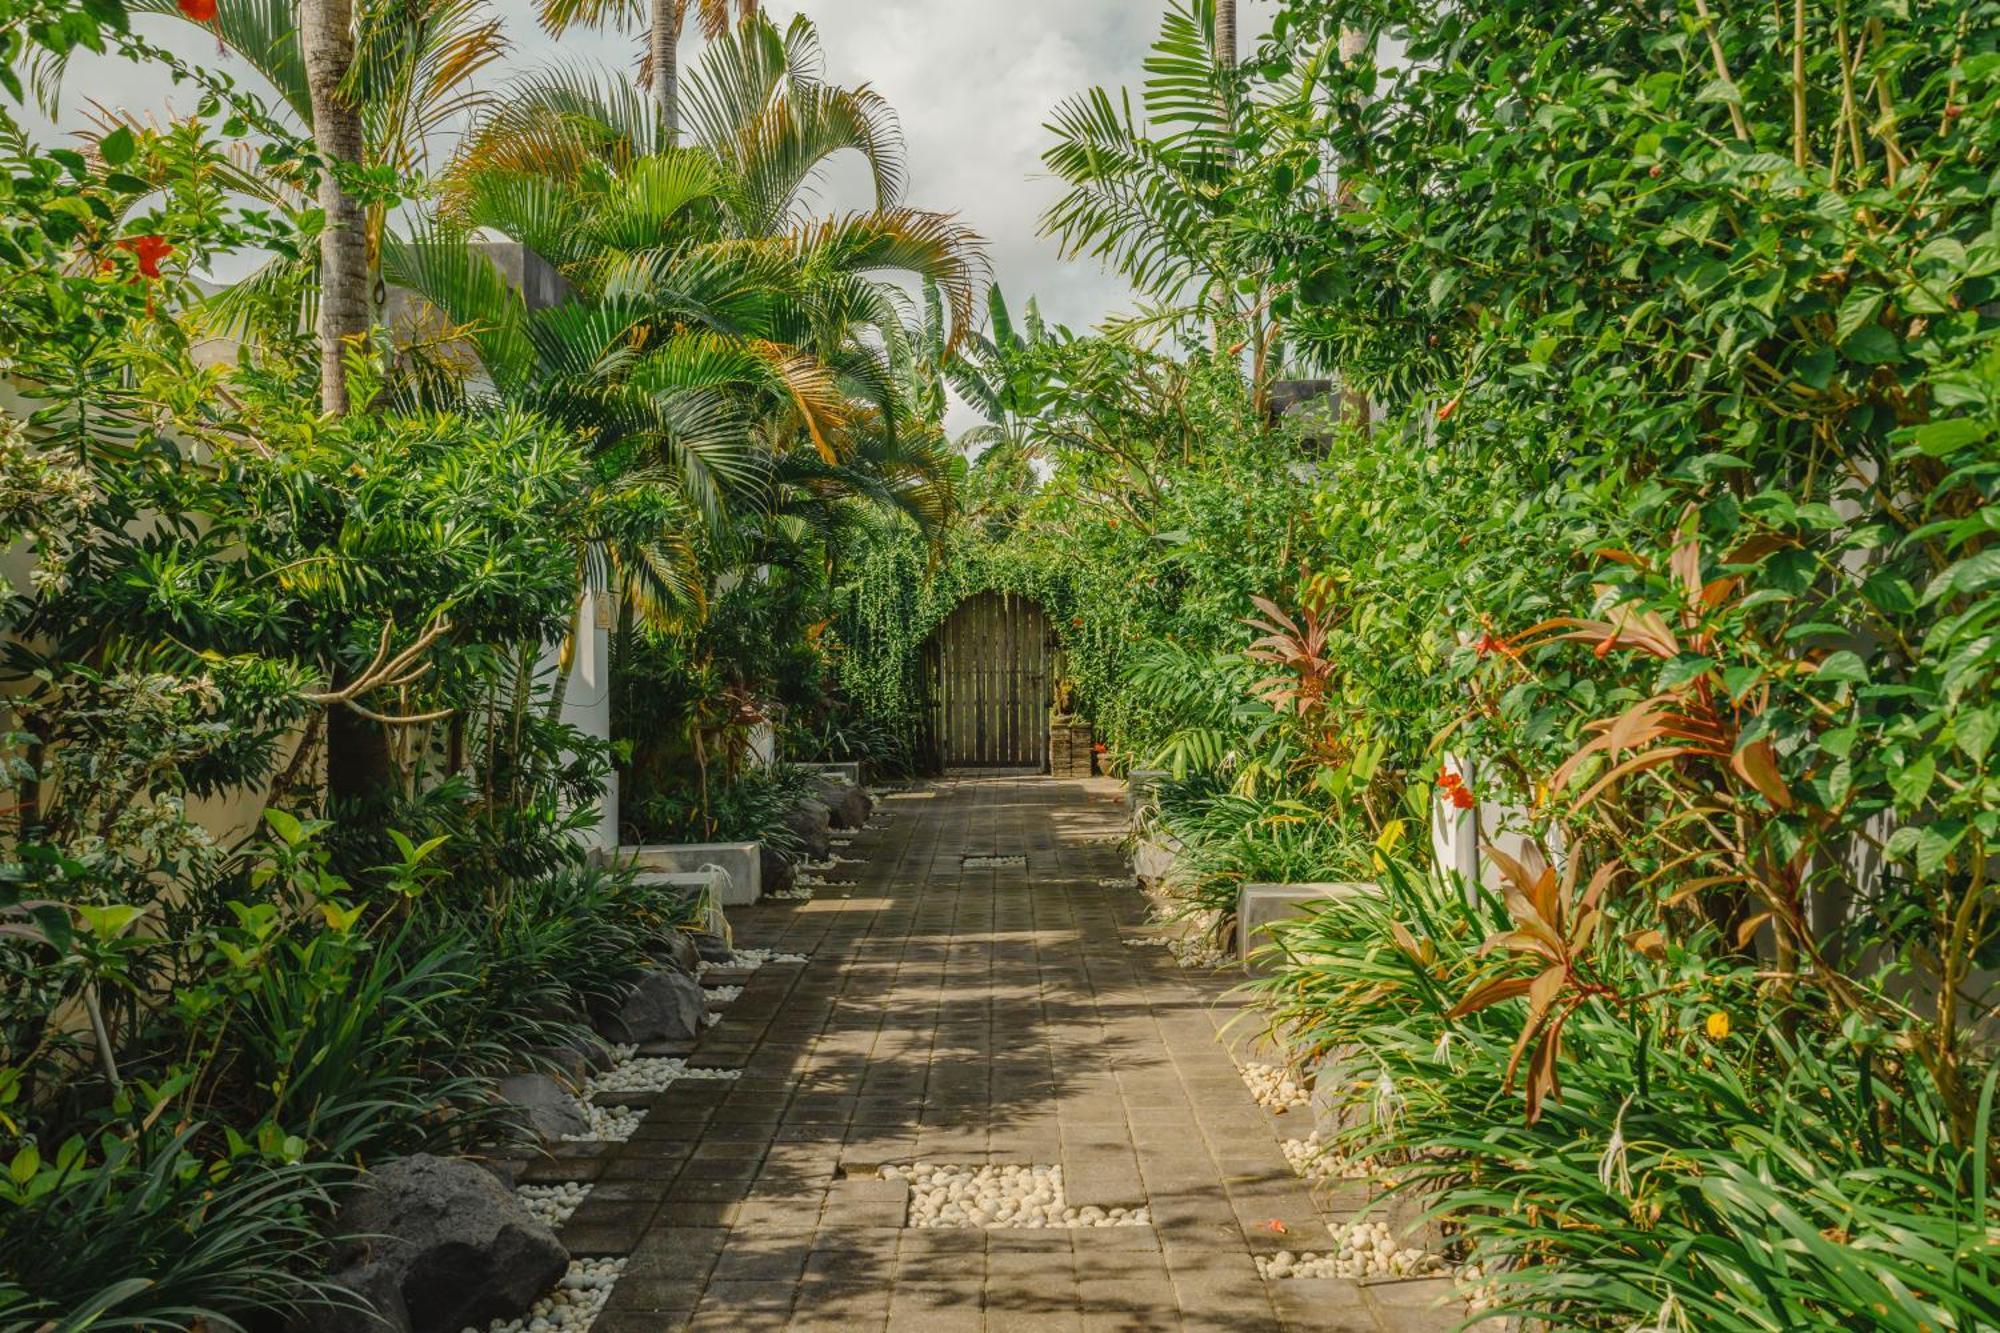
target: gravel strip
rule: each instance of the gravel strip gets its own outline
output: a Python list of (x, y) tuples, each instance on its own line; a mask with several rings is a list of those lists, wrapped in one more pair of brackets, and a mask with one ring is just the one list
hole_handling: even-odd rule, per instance
[[(553, 1292), (534, 1303), (527, 1317), (517, 1320), (494, 1320), (484, 1333), (549, 1333), (553, 1330), (587, 1331), (607, 1304), (612, 1287), (626, 1266), (626, 1259), (575, 1259)], [(479, 1329), (469, 1328), (463, 1333), (481, 1333)]]
[(1310, 1104), (1310, 1093), (1289, 1071), (1274, 1065), (1251, 1062), (1240, 1066), (1240, 1073), (1258, 1105), (1280, 1114), (1308, 1108)]
[(735, 1080), (741, 1077), (741, 1069), (690, 1068), (682, 1057), (637, 1057), (632, 1046), (613, 1047), (620, 1060), (613, 1068), (593, 1077), (586, 1086), (588, 1094), (665, 1091), (675, 1080)]
[(1150, 1225), (1150, 1212), (1143, 1206), (1131, 1208), (1070, 1207), (1064, 1194), (1061, 1166), (989, 1165), (985, 1166), (941, 1165), (920, 1162), (910, 1167), (884, 1166), (877, 1171), (880, 1179), (907, 1182), (911, 1190), (908, 1225), (913, 1228), (1072, 1228)]
[(703, 975), (713, 970), (736, 971), (754, 971), (769, 963), (803, 963), (809, 960), (806, 954), (778, 952), (766, 949), (742, 947), (734, 949), (730, 962), (722, 964), (714, 964), (704, 961), (699, 964), (698, 973)]
[(566, 1182), (545, 1185), (527, 1184), (516, 1187), (516, 1195), (527, 1212), (553, 1229), (558, 1228), (572, 1215), (591, 1191), (592, 1184), (579, 1182)]
[[(582, 1107), (589, 1122), (589, 1129), (581, 1134), (564, 1134), (562, 1140), (572, 1142), (624, 1142), (630, 1139), (644, 1118), (644, 1112), (621, 1107), (601, 1107), (587, 1103)], [(591, 1080), (593, 1092), (598, 1078)]]
[(1272, 1255), (1255, 1257), (1260, 1275), (1269, 1278), (1331, 1278), (1356, 1279), (1391, 1276), (1400, 1277), (1430, 1276), (1447, 1272), (1449, 1267), (1440, 1257), (1415, 1248), (1399, 1247), (1388, 1225), (1381, 1222), (1358, 1222), (1328, 1225), (1335, 1248), (1325, 1252), (1308, 1251), (1296, 1254), (1282, 1250)]
[(1304, 1139), (1291, 1138), (1283, 1140), (1281, 1146), (1288, 1161), (1298, 1175), (1310, 1181), (1361, 1180), (1369, 1178), (1374, 1172), (1366, 1161), (1347, 1157), (1322, 1140), (1318, 1131), (1314, 1130)]

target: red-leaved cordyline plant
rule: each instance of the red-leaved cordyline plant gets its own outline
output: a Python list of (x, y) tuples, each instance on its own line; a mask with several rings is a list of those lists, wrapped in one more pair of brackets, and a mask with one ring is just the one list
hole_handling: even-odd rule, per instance
[(1511, 1090), (1525, 1055), (1529, 1066), (1525, 1086), (1528, 1123), (1539, 1120), (1545, 1098), (1560, 1096), (1559, 1064), (1564, 1024), (1579, 1005), (1614, 992), (1591, 972), (1591, 955), (1604, 918), (1600, 904), (1619, 867), (1615, 861), (1599, 866), (1580, 896), (1576, 892), (1579, 859), (1571, 857), (1560, 877), (1539, 849), (1529, 845), (1518, 860), (1489, 845), (1484, 849), (1504, 874), (1503, 896), (1512, 927), (1487, 938), (1478, 949), (1479, 956), (1500, 952), (1536, 963), (1534, 974), (1511, 973), (1479, 981), (1447, 1014), (1448, 1019), (1466, 1016), (1503, 1001), (1525, 996), (1528, 1001), (1526, 1017), (1506, 1068), (1505, 1085)]
[[(1557, 767), (1547, 786), (1553, 800), (1582, 775), (1591, 779), (1568, 803), (1574, 817), (1600, 816), (1615, 826), (1642, 817), (1628, 782), (1647, 773), (1659, 778), (1644, 794), (1673, 808), (1669, 819), (1649, 821), (1649, 832), (1670, 848), (1654, 877), (1674, 877), (1670, 907), (1696, 903), (1743, 948), (1764, 927), (1772, 928), (1781, 975), (1815, 953), (1803, 879), (1815, 846), (1807, 839), (1786, 853), (1762, 834), (1774, 816), (1793, 811), (1797, 802), (1780, 768), (1778, 750), (1760, 723), (1771, 704), (1771, 676), (1814, 671), (1812, 662), (1765, 649), (1742, 611), (1743, 575), (1734, 572), (1703, 580), (1701, 551), (1690, 516), (1669, 561), (1676, 624), (1637, 597), (1613, 604), (1602, 619), (1559, 617), (1537, 623), (1504, 642), (1504, 657), (1519, 666), (1534, 648), (1565, 641), (1586, 644), (1598, 659), (1624, 652), (1661, 661), (1708, 659), (1712, 665), (1677, 678), (1617, 713), (1585, 724), (1588, 739)], [(1723, 666), (1745, 654), (1755, 658), (1765, 676), (1739, 697), (1724, 685)], [(1767, 551), (1769, 539), (1758, 539), (1724, 558), (1724, 569), (1744, 567)], [(1646, 574), (1653, 572), (1644, 558), (1608, 549), (1599, 554)], [(1733, 888), (1742, 893), (1714, 899), (1713, 892)], [(1709, 872), (1684, 875), (1706, 863)]]

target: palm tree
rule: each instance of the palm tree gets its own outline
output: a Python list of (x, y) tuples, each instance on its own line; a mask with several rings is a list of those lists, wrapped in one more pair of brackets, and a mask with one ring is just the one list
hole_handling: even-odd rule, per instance
[(345, 360), (352, 342), (366, 336), (370, 323), (368, 246), (360, 200), (341, 181), (342, 170), (359, 170), (365, 159), (361, 112), (346, 87), (355, 58), (353, 0), (298, 0), (298, 40), (305, 70), (314, 145), (321, 160), (316, 194), (325, 220), (320, 236), (320, 274), (317, 329), (320, 350), (322, 410), (340, 416), (350, 409)]
[[(647, 53), (641, 69), (655, 96), (666, 143), (677, 143), (679, 131), (679, 41), (684, 28), (689, 0), (650, 0), (645, 15), (647, 22)], [(641, 0), (538, 0), (538, 14), (545, 29), (558, 37), (570, 26), (621, 26), (640, 15)], [(728, 30), (732, 7), (741, 22), (747, 23), (758, 14), (757, 0), (701, 0), (696, 0), (704, 35), (712, 40)]]
[[(1166, 324), (1204, 317), (1220, 321), (1234, 312), (1234, 273), (1231, 259), (1235, 131), (1243, 106), (1218, 20), (1217, 0), (1192, 0), (1170, 7), (1146, 65), (1149, 76), (1143, 93), (1144, 121), (1134, 115), (1131, 97), (1095, 88), (1058, 106), (1050, 126), (1059, 140), (1042, 157), (1069, 189), (1043, 216), (1043, 232), (1056, 236), (1067, 255), (1099, 257), (1161, 305), (1148, 319)], [(1270, 332), (1255, 317), (1260, 304), (1253, 300), (1251, 336), (1262, 350)]]
[[(889, 352), (903, 336), (895, 294), (873, 274), (898, 269), (939, 284), (962, 330), (984, 267), (977, 238), (950, 218), (901, 206), (901, 148), (889, 110), (872, 92), (824, 84), (811, 25), (797, 19), (785, 35), (757, 17), (711, 44), (689, 88), (690, 144), (667, 143), (657, 103), (610, 75), (558, 69), (527, 76), (477, 124), (446, 177), (441, 220), (421, 243), (391, 248), (390, 275), (430, 300), (463, 335), (492, 391), (590, 433), (600, 456), (624, 475), (673, 488), (706, 521), (711, 549), (834, 496), (863, 495), (921, 514), (949, 504), (924, 431), (905, 430)], [(497, 232), (543, 255), (574, 285), (575, 300), (533, 311), (465, 241)], [(824, 163), (845, 151), (860, 152), (874, 176), (876, 208), (839, 217), (811, 218), (803, 206)], [(670, 584), (685, 592), (699, 575), (628, 551), (621, 567), (638, 580), (640, 605), (671, 606)]]

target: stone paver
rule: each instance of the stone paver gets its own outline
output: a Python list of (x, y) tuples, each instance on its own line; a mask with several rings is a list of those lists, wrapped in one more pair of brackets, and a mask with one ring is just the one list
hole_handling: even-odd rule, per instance
[[(1456, 1313), (1430, 1307), (1442, 1284), (1368, 1288), (1340, 1281), (1262, 1280), (1254, 1254), (1325, 1247), (1324, 1215), (1279, 1150), (1284, 1123), (1254, 1105), (1218, 1035), (1237, 1013), (1226, 978), (1180, 971), (1164, 950), (1124, 944), (1146, 918), (1141, 894), (1098, 882), (1125, 874), (1120, 783), (995, 776), (953, 780), (884, 800), (885, 826), (860, 832), (843, 855), (867, 860), (833, 873), (856, 880), (805, 903), (768, 903), (731, 912), (739, 943), (810, 954), (807, 965), (769, 965), (746, 978), (744, 992), (696, 1047), (691, 1063), (741, 1069), (740, 1082), (680, 1082), (664, 1093), (601, 1100), (651, 1108), (637, 1136), (596, 1160), (571, 1153), (537, 1166), (538, 1177), (598, 1182), (562, 1235), (574, 1254), (630, 1256), (597, 1333), (671, 1329), (1016, 1330), (1358, 1330), (1405, 1333), (1455, 1328)], [(903, 1187), (874, 1178), (879, 1165), (918, 1161), (1062, 1164), (1071, 1204), (1148, 1205), (1154, 1226), (1074, 1230), (906, 1230)], [(962, 867), (965, 856), (1025, 855), (1026, 866)]]

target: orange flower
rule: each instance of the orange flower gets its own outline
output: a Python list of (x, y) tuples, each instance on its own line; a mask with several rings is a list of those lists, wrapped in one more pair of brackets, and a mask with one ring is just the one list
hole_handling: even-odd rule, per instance
[(1455, 414), (1460, 402), (1460, 398), (1456, 396), (1440, 407), (1437, 413), (1437, 420), (1441, 423), (1448, 421)]
[(1705, 1024), (1706, 1033), (1712, 1040), (1720, 1041), (1727, 1038), (1731, 1029), (1730, 1019), (1725, 1011), (1715, 1011), (1708, 1015)]
[(176, 0), (181, 13), (190, 20), (201, 23), (212, 22), (217, 16), (218, 0)]
[(140, 275), (148, 279), (158, 279), (163, 276), (160, 266), (161, 261), (174, 253), (174, 247), (162, 236), (149, 234), (141, 236), (122, 239), (117, 243), (119, 248), (135, 255)]

